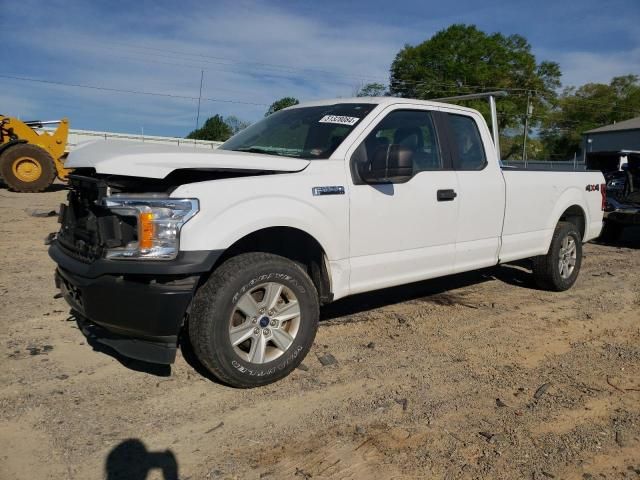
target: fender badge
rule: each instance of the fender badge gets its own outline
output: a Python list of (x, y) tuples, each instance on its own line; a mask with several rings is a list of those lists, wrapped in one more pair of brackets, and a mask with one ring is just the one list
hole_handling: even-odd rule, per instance
[(314, 196), (329, 195), (345, 195), (345, 190), (343, 186), (319, 186), (312, 188), (312, 192)]

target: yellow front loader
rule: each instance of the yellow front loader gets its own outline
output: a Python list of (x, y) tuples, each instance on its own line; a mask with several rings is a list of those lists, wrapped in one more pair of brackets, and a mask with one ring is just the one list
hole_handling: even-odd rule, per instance
[[(64, 159), (69, 129), (69, 124), (66, 118), (59, 121), (45, 122), (36, 121), (30, 122), (24, 122), (12, 117), (6, 117), (0, 114), (0, 177), (11, 190), (22, 192), (41, 192), (50, 186), (56, 177), (65, 181), (70, 170), (64, 168)], [(59, 124), (58, 128), (52, 133), (45, 132), (39, 133), (35, 130), (49, 124)]]

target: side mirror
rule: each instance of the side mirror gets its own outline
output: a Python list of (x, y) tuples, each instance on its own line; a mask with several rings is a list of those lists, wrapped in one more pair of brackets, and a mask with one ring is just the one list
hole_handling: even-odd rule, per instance
[(413, 175), (413, 150), (398, 144), (394, 144), (378, 148), (374, 153), (372, 159), (362, 165), (359, 172), (362, 179), (367, 183), (404, 183), (411, 179)]

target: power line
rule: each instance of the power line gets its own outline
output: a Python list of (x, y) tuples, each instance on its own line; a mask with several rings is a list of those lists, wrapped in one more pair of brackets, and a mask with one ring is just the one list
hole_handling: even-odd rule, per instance
[[(146, 58), (138, 59), (115, 54), (112, 50), (108, 50), (109, 54), (132, 60), (202, 69), (202, 63), (234, 67), (234, 65), (245, 66), (252, 66), (259, 65), (284, 70), (291, 73), (298, 71), (308, 74), (315, 73), (323, 73), (335, 76), (339, 76), (362, 80), (374, 80), (378, 82), (388, 82), (377, 77), (349, 75), (344, 73), (322, 69), (297, 67), (290, 65), (261, 62), (242, 62), (225, 57), (216, 56), (150, 47), (110, 41), (110, 44), (120, 45), (130, 49), (151, 51), (163, 53), (143, 53), (131, 52), (135, 55), (150, 55), (171, 60), (182, 60), (198, 62), (195, 58), (178, 58), (166, 54), (179, 55), (204, 59), (224, 60), (225, 62), (205, 60), (200, 60), (199, 65), (181, 63), (163, 62)], [(506, 87), (491, 85), (473, 85), (450, 82), (440, 82), (421, 80), (396, 79), (392, 83), (399, 85), (401, 90), (407, 90), (411, 85), (415, 87), (424, 86), (430, 86), (450, 87), (445, 90), (439, 89), (439, 93), (443, 92), (459, 93), (464, 90), (493, 90), (498, 89), (512, 92), (510, 96), (525, 96), (530, 93), (546, 98), (550, 100), (548, 92), (531, 88), (517, 87)], [(635, 114), (639, 112), (636, 110), (619, 106), (615, 109)], [(608, 103), (584, 99), (584, 102), (603, 105)], [(235, 73), (253, 75), (245, 72), (234, 70), (227, 70)], [(282, 72), (270, 72), (270, 76)], [(343, 84), (345, 82), (336, 82)]]
[[(254, 77), (258, 75), (262, 77), (266, 76), (290, 80), (296, 78), (291, 75), (286, 75), (285, 72), (271, 71), (249, 72), (236, 69), (217, 66), (212, 67), (205, 62), (196, 64), (190, 63), (164, 61), (145, 57), (139, 57), (117, 54), (110, 52), (108, 54), (119, 58), (139, 63), (149, 63), (163, 65), (177, 66), (202, 70), (206, 72), (213, 71), (222, 71), (245, 76)], [(342, 85), (353, 86), (353, 84), (346, 81), (333, 80), (333, 83)], [(130, 55), (147, 55), (139, 52), (131, 52)], [(163, 58), (174, 60), (174, 57), (165, 57), (159, 56)], [(233, 67), (231, 64), (219, 64), (221, 65)], [(189, 61), (193, 59), (184, 59)]]
[[(201, 62), (197, 65), (154, 61), (146, 58), (139, 60), (154, 63), (163, 63), (188, 67), (202, 69), (202, 63), (226, 66), (247, 66), (252, 67), (256, 65), (283, 70), (290, 73), (301, 72), (307, 74), (322, 73), (334, 76), (356, 79), (361, 81), (368, 80), (374, 80), (378, 82), (388, 83), (389, 80), (371, 76), (349, 74), (311, 67), (297, 67), (292, 65), (263, 62), (243, 62), (227, 57), (202, 54), (176, 50), (169, 50), (162, 48), (137, 45), (110, 40), (108, 45), (120, 45), (126, 48), (134, 50), (133, 55), (150, 55), (171, 60), (185, 60), (193, 62)], [(477, 89), (482, 90), (493, 90), (498, 89), (513, 92), (512, 97), (518, 92), (523, 96), (530, 93), (545, 97), (550, 93), (532, 88), (479, 85), (472, 85), (457, 83), (397, 79), (390, 83), (400, 85), (400, 89), (407, 90), (409, 85), (418, 86), (432, 86), (451, 87), (445, 92), (452, 92), (459, 93), (463, 90)], [(636, 114), (636, 110), (619, 107), (616, 109)], [(122, 57), (111, 50), (106, 50), (109, 54)], [(175, 58), (175, 55), (197, 58)], [(230, 70), (235, 73), (248, 74), (245, 72)], [(147, 51), (143, 54), (135, 51)], [(272, 75), (280, 72), (268, 73)], [(160, 53), (148, 53), (151, 52), (162, 52)]]
[[(0, 78), (4, 78), (8, 79), (61, 86), (70, 87), (90, 89), (94, 90), (121, 93), (143, 95), (182, 99), (189, 100), (198, 100), (199, 97), (188, 96), (157, 92), (152, 92), (137, 90), (118, 89), (114, 88), (91, 85), (70, 83), (57, 81), (37, 79), (33, 78), (0, 74)], [(228, 99), (222, 99), (202, 97), (202, 100), (219, 103), (226, 103), (241, 104), (257, 106), (268, 106), (268, 104)]]
[[(0, 74), (0, 78), (37, 83), (54, 85), (68, 87), (80, 88), (119, 93), (143, 95), (197, 101), (200, 97), (157, 92), (153, 92), (138, 90), (119, 89), (115, 88), (92, 85), (71, 83), (49, 80), (38, 79), (27, 77)], [(201, 97), (201, 100), (217, 103), (221, 103), (242, 104), (256, 106), (267, 106), (269, 104), (231, 99), (223, 99), (207, 97)], [(596, 104), (592, 106), (586, 105), (575, 105), (578, 109), (595, 111), (599, 108), (595, 105), (605, 105), (609, 106), (608, 102), (599, 101), (586, 99), (582, 99), (581, 102)], [(503, 90), (518, 92), (509, 96), (523, 96), (529, 90), (517, 88), (504, 88)], [(639, 110), (616, 106), (615, 111), (637, 114)], [(474, 86), (460, 84), (455, 86), (457, 90), (450, 89), (451, 92), (459, 92), (463, 88), (470, 89)], [(520, 118), (520, 115), (509, 115), (501, 114), (502, 117)], [(536, 116), (531, 117), (541, 120), (550, 118), (550, 116)], [(578, 122), (565, 121), (560, 123), (566, 124)], [(440, 84), (447, 85), (454, 87), (454, 84)], [(479, 87), (485, 89), (491, 87)]]
[[(120, 45), (132, 50), (147, 50), (144, 54), (171, 60), (185, 60), (189, 62), (202, 62), (196, 65), (175, 64), (201, 69), (201, 63), (228, 66), (244, 66), (255, 67), (256, 65), (279, 69), (290, 73), (301, 72), (308, 74), (324, 73), (328, 75), (355, 79), (361, 81), (368, 80), (387, 84), (388, 79), (366, 75), (355, 75), (329, 70), (310, 67), (298, 67), (290, 65), (261, 62), (244, 62), (225, 57), (215, 56), (196, 53), (189, 53), (184, 51), (168, 50), (162, 48), (134, 45), (122, 42), (110, 41), (109, 45)], [(423, 85), (430, 86), (435, 85), (452, 87), (451, 91), (459, 91), (463, 88), (491, 90), (499, 89), (503, 90), (523, 92), (536, 91), (530, 88), (516, 87), (509, 88), (492, 85), (475, 85), (459, 84), (452, 82), (442, 82), (410, 80), (397, 80), (393, 82), (412, 85)], [(108, 54), (118, 56), (113, 50), (108, 50)], [(196, 57), (199, 59), (175, 57), (174, 55), (189, 57)], [(133, 51), (134, 56), (143, 54)], [(147, 53), (149, 51), (162, 53)]]
[[(280, 71), (270, 71), (248, 72), (233, 68), (236, 65), (244, 65), (238, 62), (230, 63), (201, 61), (191, 58), (180, 58), (158, 54), (153, 54), (138, 52), (124, 52), (129, 54), (125, 55), (111, 51), (107, 51), (106, 54), (114, 57), (139, 62), (177, 66), (207, 71), (223, 71), (253, 77), (259, 74), (263, 77), (267, 75), (272, 77), (290, 79), (295, 78), (291, 75), (286, 75), (286, 72)], [(352, 82), (334, 80), (334, 83), (344, 85), (353, 86)], [(148, 54), (167, 60), (175, 60), (172, 62), (148, 58)], [(299, 75), (303, 78), (308, 78), (315, 72), (306, 72), (306, 75)], [(336, 76), (343, 76), (347, 75), (337, 72), (332, 73)], [(142, 58), (129, 56), (128, 55), (142, 56)], [(184, 63), (184, 61), (191, 62), (196, 63)], [(358, 77), (361, 82), (363, 78)], [(327, 74), (332, 72), (325, 71)], [(176, 60), (181, 62), (177, 64)], [(224, 68), (225, 66), (231, 68)]]
[[(166, 53), (190, 57), (197, 57), (202, 62), (206, 63), (231, 66), (236, 65), (255, 67), (256, 65), (266, 67), (278, 69), (290, 72), (305, 72), (311, 74), (323, 73), (334, 76), (339, 76), (362, 80), (372, 79), (375, 77), (350, 74), (312, 67), (299, 67), (291, 65), (262, 62), (244, 62), (225, 57), (215, 56), (196, 53), (191, 53), (154, 47), (150, 47), (110, 41), (109, 45), (120, 45), (130, 49), (146, 50), (148, 55), (148, 51), (161, 52), (163, 54), (152, 54), (152, 55), (175, 60), (181, 60), (181, 57), (167, 56)], [(193, 58), (185, 58), (189, 61), (199, 61)], [(210, 60), (216, 60), (214, 63)]]

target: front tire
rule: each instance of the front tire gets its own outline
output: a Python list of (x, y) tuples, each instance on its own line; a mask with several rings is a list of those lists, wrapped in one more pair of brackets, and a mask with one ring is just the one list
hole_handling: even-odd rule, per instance
[(541, 288), (552, 291), (565, 291), (572, 287), (578, 276), (582, 259), (582, 241), (580, 233), (574, 224), (567, 222), (559, 222), (554, 232), (548, 254), (533, 258), (533, 272), (537, 285)]
[(228, 385), (240, 388), (251, 388), (272, 383), (286, 376), (297, 367), (310, 350), (316, 335), (319, 317), (319, 302), (316, 288), (307, 274), (299, 265), (283, 257), (265, 253), (245, 253), (229, 259), (218, 268), (195, 294), (189, 320), (189, 335), (195, 354), (204, 366), (217, 378)]

